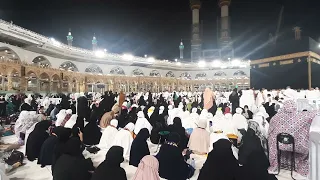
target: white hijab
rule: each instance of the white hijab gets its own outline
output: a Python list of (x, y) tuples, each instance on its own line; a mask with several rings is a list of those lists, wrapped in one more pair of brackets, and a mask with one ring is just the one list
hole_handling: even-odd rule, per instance
[(111, 148), (114, 142), (114, 140), (118, 132), (117, 128), (118, 124), (118, 120), (114, 119), (110, 121), (110, 125), (106, 127), (102, 134), (101, 139), (100, 137), (100, 141), (98, 145), (98, 146), (100, 149), (107, 150)]
[(63, 121), (65, 118), (65, 117), (67, 114), (65, 109), (61, 109), (57, 115), (56, 114), (57, 119), (55, 124), (56, 126), (60, 126)]
[(125, 128), (120, 130), (116, 135), (114, 141), (113, 146), (119, 146), (123, 147), (124, 151), (123, 152), (123, 156), (125, 160), (129, 160), (131, 147), (133, 140), (132, 134), (131, 133), (134, 129), (134, 124), (132, 123), (128, 123), (125, 127)]
[(76, 123), (78, 115), (75, 114), (74, 113), (66, 123), (64, 127), (67, 128), (71, 128), (71, 130)]
[(139, 133), (141, 129), (146, 128), (150, 131), (148, 132), (151, 133), (152, 127), (148, 120), (145, 117), (143, 112), (141, 111), (140, 110), (137, 114), (138, 117), (134, 128), (134, 133), (137, 134)]
[(242, 109), (240, 108), (236, 108), (236, 113), (233, 115), (232, 122), (235, 128), (239, 129), (243, 129), (247, 130), (248, 129), (248, 125), (247, 120), (242, 114)]
[(212, 120), (212, 124), (211, 131), (215, 132), (216, 131), (223, 131), (223, 126), (225, 123), (226, 119), (221, 109), (219, 108), (218, 108), (215, 115)]

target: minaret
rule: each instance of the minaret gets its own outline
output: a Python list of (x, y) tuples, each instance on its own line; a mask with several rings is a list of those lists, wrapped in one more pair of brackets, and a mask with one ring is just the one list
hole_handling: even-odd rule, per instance
[(67, 41), (69, 46), (72, 46), (73, 38), (72, 34), (71, 33), (71, 29), (69, 29), (69, 32), (67, 37)]
[(190, 0), (190, 5), (192, 12), (192, 28), (191, 47), (191, 61), (195, 61), (200, 59), (202, 55), (202, 47), (200, 35), (200, 26), (199, 15), (199, 11), (201, 7), (201, 3), (200, 0)]
[(231, 1), (232, 0), (219, 0), (219, 6), (221, 9), (221, 22), (220, 39), (220, 46), (221, 48), (225, 47), (229, 47), (233, 45), (229, 44), (231, 43), (230, 28), (229, 12), (229, 8)]
[(301, 28), (297, 26), (293, 28), (293, 30), (295, 34), (295, 40), (300, 40), (301, 38)]
[(98, 45), (97, 44), (98, 42), (96, 38), (95, 33), (92, 40), (92, 47), (94, 51), (98, 49)]
[(182, 38), (179, 46), (180, 54), (180, 59), (183, 59), (183, 55), (184, 47), (182, 40)]

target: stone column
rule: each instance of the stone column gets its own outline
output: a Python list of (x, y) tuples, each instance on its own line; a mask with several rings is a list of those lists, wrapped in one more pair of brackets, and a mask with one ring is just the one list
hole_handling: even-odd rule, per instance
[(13, 90), (12, 83), (12, 78), (9, 74), (8, 79), (8, 91), (12, 91)]
[(76, 81), (76, 92), (79, 93), (80, 91), (80, 82)]
[(68, 93), (74, 93), (72, 92), (74, 84), (73, 82), (71, 83), (67, 82), (68, 84)]

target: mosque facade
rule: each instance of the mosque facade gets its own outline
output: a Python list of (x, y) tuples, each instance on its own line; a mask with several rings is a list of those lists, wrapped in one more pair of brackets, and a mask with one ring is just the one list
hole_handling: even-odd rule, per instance
[[(229, 62), (206, 64), (200, 64), (196, 62), (185, 63), (166, 60), (160, 60), (150, 57), (139, 57), (128, 54), (116, 54), (107, 52), (98, 48), (98, 39), (94, 36), (92, 40), (92, 50), (83, 49), (72, 46), (73, 37), (70, 30), (66, 38), (68, 44), (64, 44), (56, 40), (31, 31), (0, 19), (0, 67), (1, 77), (0, 82), (2, 91), (14, 91), (16, 90), (38, 92), (74, 92), (95, 91), (99, 92), (109, 90), (130, 92), (150, 90), (156, 92), (167, 90), (171, 91), (176, 90), (201, 90), (208, 86), (219, 90), (229, 90), (235, 87), (244, 88), (250, 87), (250, 69), (249, 63), (240, 61), (236, 65)], [(183, 57), (183, 44), (181, 43), (179, 47), (181, 51), (180, 55)]]

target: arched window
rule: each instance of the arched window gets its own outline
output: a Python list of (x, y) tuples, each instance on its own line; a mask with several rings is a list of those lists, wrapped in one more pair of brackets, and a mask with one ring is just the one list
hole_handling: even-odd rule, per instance
[(137, 76), (144, 76), (144, 74), (142, 70), (138, 68), (133, 70), (132, 75)]
[(70, 71), (72, 71), (77, 72), (78, 70), (78, 69), (75, 64), (69, 61), (62, 63), (59, 68), (63, 70)]
[(196, 73), (195, 79), (206, 79), (206, 75), (207, 77), (206, 73), (198, 73), (197, 75)]
[(226, 73), (225, 73), (221, 71), (217, 72), (213, 75), (216, 76), (227, 76)]
[(166, 77), (175, 77), (174, 73), (172, 71), (168, 71), (170, 72), (167, 72)]
[(185, 72), (181, 74), (180, 77), (180, 78), (185, 79), (191, 80), (191, 75), (187, 72)]
[(17, 53), (11, 49), (7, 47), (0, 47), (0, 60), (18, 61), (22, 61), (21, 60)]
[(94, 64), (91, 65), (85, 69), (85, 72), (89, 73), (98, 74), (103, 74), (103, 73), (102, 69), (98, 66)]
[(110, 74), (116, 74), (121, 75), (125, 75), (125, 73), (123, 69), (119, 67), (115, 67), (110, 70)]
[(233, 75), (234, 76), (247, 76), (246, 73), (240, 70), (236, 71)]
[(157, 70), (153, 70), (150, 72), (150, 76), (156, 77), (160, 77), (161, 76), (159, 72)]
[(51, 67), (51, 64), (47, 58), (43, 56), (39, 56), (35, 58), (34, 58), (32, 62), (33, 64), (37, 64), (39, 66), (44, 68), (47, 67)]

